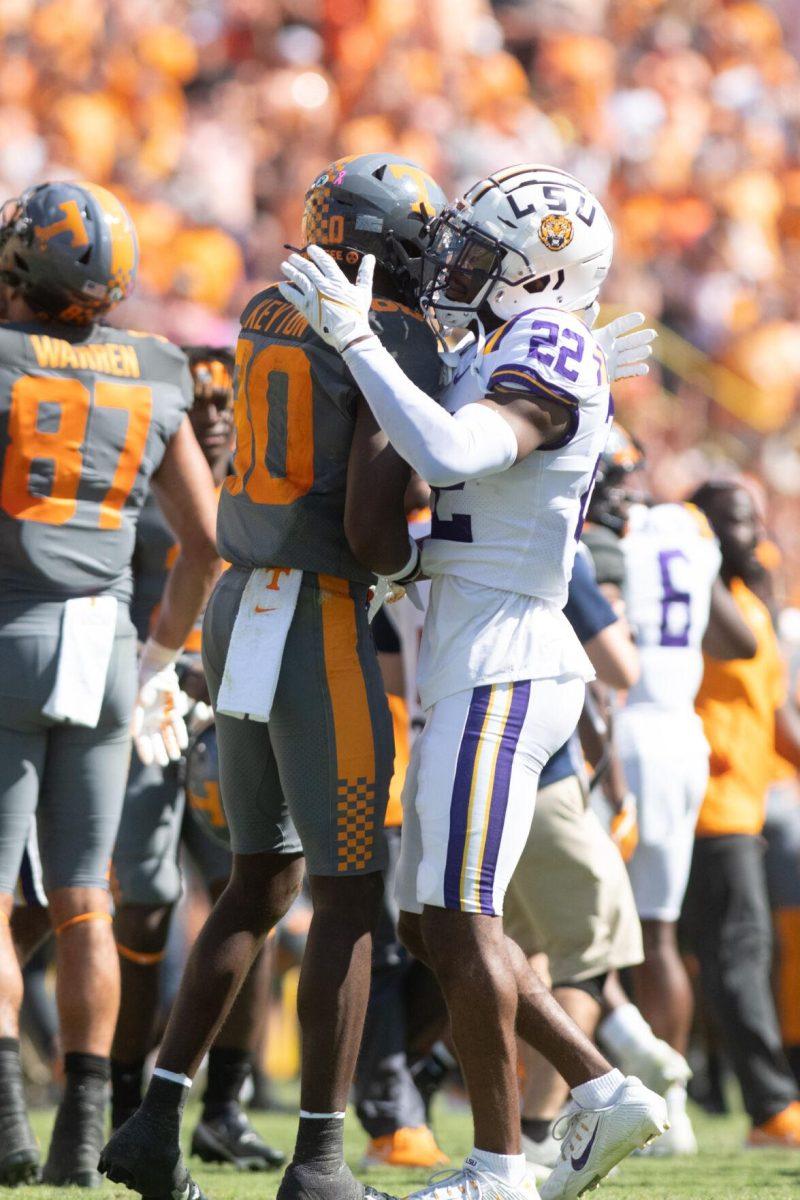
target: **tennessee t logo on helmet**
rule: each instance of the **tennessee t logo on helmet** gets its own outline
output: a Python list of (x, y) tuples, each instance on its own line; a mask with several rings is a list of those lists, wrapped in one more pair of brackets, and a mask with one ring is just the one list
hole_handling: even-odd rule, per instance
[(34, 233), (44, 248), (45, 244), (53, 237), (62, 233), (69, 232), (72, 236), (71, 244), (73, 248), (83, 247), (89, 244), (89, 237), (77, 203), (73, 200), (66, 200), (58, 205), (64, 214), (62, 219), (47, 226), (34, 225)]

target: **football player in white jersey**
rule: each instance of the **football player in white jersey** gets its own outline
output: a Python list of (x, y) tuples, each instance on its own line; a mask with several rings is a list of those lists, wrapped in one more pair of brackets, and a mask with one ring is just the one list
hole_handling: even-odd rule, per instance
[[(281, 289), (323, 337), (340, 351), (374, 414), (400, 454), (434, 487), (437, 496), (432, 529), (421, 562), (432, 583), (417, 682), (428, 723), (416, 744), (407, 784), (398, 889), (403, 937), (410, 950), (433, 966), (447, 1000), (453, 1036), (470, 1094), (476, 1146), (460, 1172), (419, 1194), (445, 1200), (486, 1184), (507, 1196), (536, 1194), (521, 1152), (514, 1026), (552, 1061), (572, 1087), (573, 1103), (564, 1125), (563, 1156), (542, 1190), (545, 1200), (576, 1197), (604, 1177), (615, 1163), (667, 1127), (664, 1101), (613, 1068), (565, 1015), (501, 927), (503, 897), (529, 831), (539, 770), (575, 729), (591, 667), (563, 612), (576, 542), (612, 417), (606, 358), (587, 321), (611, 261), (614, 235), (600, 203), (574, 178), (554, 168), (525, 165), (499, 172), (476, 185), (438, 221), (428, 254), (431, 270), (425, 299), (440, 325), (476, 326), (438, 403), (413, 385), (367, 326), (372, 264), (364, 258), (354, 286), (316, 246), (283, 264), (288, 281)], [(413, 546), (401, 583), (419, 570), (419, 551)]]
[[(640, 674), (615, 722), (616, 740), (628, 785), (637, 799), (639, 841), (628, 867), (644, 935), (645, 961), (634, 969), (637, 1003), (655, 1033), (685, 1057), (693, 1010), (691, 988), (678, 950), (676, 930), (689, 874), (696, 819), (708, 779), (709, 749), (693, 704), (703, 673), (703, 648), (718, 658), (752, 657), (754, 642), (718, 577), (721, 560), (718, 544), (704, 515), (694, 505), (675, 503), (632, 503), (631, 471), (645, 464), (641, 449), (621, 426), (615, 425), (609, 440), (589, 516), (618, 537), (624, 565), (622, 599), (640, 653)], [(675, 1082), (666, 1093), (671, 1129), (652, 1148), (654, 1154), (692, 1154), (698, 1149), (685, 1107), (685, 1083)]]

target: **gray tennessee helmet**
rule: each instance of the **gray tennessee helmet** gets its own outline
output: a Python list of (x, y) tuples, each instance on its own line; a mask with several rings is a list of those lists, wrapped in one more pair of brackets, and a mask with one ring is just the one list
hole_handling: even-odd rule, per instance
[(366, 254), (374, 254), (378, 265), (390, 274), (403, 301), (415, 308), (419, 297), (422, 257), (430, 238), (431, 224), (446, 204), (446, 197), (433, 178), (413, 162), (389, 153), (372, 153), (342, 158), (334, 162), (314, 180), (306, 194), (302, 222), (303, 245), (318, 244), (342, 264), (354, 265)]

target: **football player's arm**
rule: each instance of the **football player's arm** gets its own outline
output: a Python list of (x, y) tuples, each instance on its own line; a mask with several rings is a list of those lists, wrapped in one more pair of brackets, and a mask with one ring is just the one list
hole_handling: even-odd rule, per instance
[(540, 446), (560, 444), (574, 424), (574, 414), (568, 407), (522, 393), (501, 391), (479, 402), (467, 404), (453, 415), (447, 412), (409, 378), (368, 325), (374, 260), (369, 254), (362, 259), (355, 285), (349, 282), (335, 261), (318, 246), (307, 248), (308, 259), (295, 253), (281, 266), (288, 282), (278, 285), (282, 296), (300, 310), (317, 333), (341, 353), (356, 383), (395, 449), (431, 486), (443, 486), (500, 473)]
[(584, 644), (584, 648), (601, 682), (615, 689), (629, 689), (638, 681), (640, 671), (639, 654), (631, 635), (627, 620), (622, 616), (605, 628)]
[(152, 480), (152, 485), (163, 513), (180, 544), (179, 554), (168, 576), (157, 621), (150, 638), (160, 646), (175, 651), (182, 648), (207, 598), (221, 565), (215, 546), (217, 501), (211, 472), (191, 429), (188, 416), (183, 421), (168, 445), (161, 463)]
[(741, 659), (751, 659), (755, 656), (757, 649), (756, 639), (752, 631), (745, 621), (730, 592), (718, 576), (712, 587), (708, 627), (703, 638), (702, 649), (709, 657), (722, 661)]
[(433, 486), (445, 486), (502, 472), (516, 461), (519, 449), (512, 427), (493, 406), (482, 402), (467, 404), (455, 414), (448, 413), (408, 378), (386, 348), (374, 337), (366, 344), (360, 344), (345, 353), (344, 359), (379, 424), (398, 453), (416, 472)]
[(408, 464), (395, 452), (365, 401), (359, 399), (353, 440), (348, 465), (344, 523), (346, 537), (353, 555), (365, 567), (378, 575), (389, 575), (401, 570), (409, 559), (409, 537), (404, 506), (404, 498), (410, 475)]

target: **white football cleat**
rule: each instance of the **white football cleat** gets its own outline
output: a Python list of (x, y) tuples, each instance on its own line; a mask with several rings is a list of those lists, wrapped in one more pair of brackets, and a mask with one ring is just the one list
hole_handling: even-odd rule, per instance
[(530, 1170), (519, 1185), (513, 1186), (491, 1173), (482, 1169), (474, 1159), (467, 1157), (462, 1168), (454, 1172), (439, 1172), (431, 1177), (428, 1186), (408, 1196), (405, 1200), (541, 1200), (535, 1182)]
[(674, 1084), (686, 1085), (691, 1078), (693, 1073), (685, 1057), (663, 1040), (654, 1036), (645, 1043), (620, 1049), (615, 1056), (619, 1061), (619, 1067), (625, 1075), (638, 1078), (649, 1088), (662, 1095)]
[(541, 1189), (541, 1200), (574, 1200), (599, 1185), (616, 1164), (636, 1149), (647, 1145), (669, 1127), (666, 1104), (663, 1098), (648, 1089), (636, 1077), (626, 1077), (613, 1102), (601, 1108), (583, 1108), (573, 1100), (564, 1116), (556, 1122), (554, 1133), (562, 1138), (561, 1157)]

